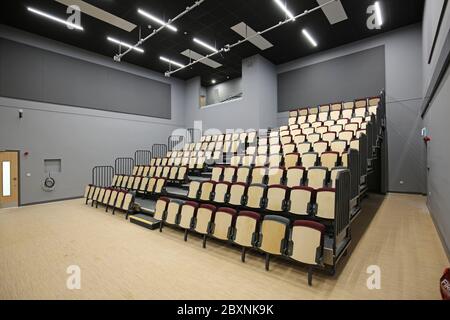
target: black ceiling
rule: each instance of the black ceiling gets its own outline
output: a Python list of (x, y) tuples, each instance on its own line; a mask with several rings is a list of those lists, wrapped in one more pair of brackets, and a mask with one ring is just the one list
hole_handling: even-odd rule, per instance
[[(384, 18), (384, 24), (381, 30), (369, 30), (366, 26), (368, 5), (373, 4), (374, 0), (341, 0), (349, 19), (331, 26), (321, 10), (271, 31), (263, 36), (275, 46), (263, 51), (249, 43), (245, 43), (220, 56), (212, 58), (222, 64), (221, 68), (213, 69), (200, 63), (173, 75), (182, 79), (187, 79), (201, 75), (203, 85), (208, 86), (213, 78), (219, 82), (240, 76), (242, 59), (258, 53), (275, 64), (280, 64), (315, 53), (421, 21), (423, 13), (424, 0), (380, 0)], [(286, 17), (272, 0), (207, 0), (175, 23), (178, 29), (177, 34), (165, 29), (144, 44), (145, 54), (131, 52), (122, 60), (163, 73), (168, 70), (168, 65), (158, 59), (162, 55), (182, 63), (188, 63), (188, 59), (179, 53), (185, 50), (190, 49), (206, 55), (208, 51), (192, 42), (194, 36), (220, 47), (231, 44), (241, 39), (239, 35), (229, 28), (242, 21), (256, 30), (260, 31), (274, 25)], [(66, 17), (66, 6), (51, 0), (6, 0), (1, 3), (1, 22), (7, 25), (107, 56), (112, 58), (118, 51), (117, 45), (107, 41), (105, 36), (112, 36), (129, 43), (136, 43), (138, 39), (139, 27), (130, 33), (89, 16), (82, 15), (83, 32), (74, 31), (27, 12), (26, 7), (30, 6), (60, 17)], [(138, 7), (166, 20), (175, 16), (196, 0), (86, 0), (91, 4), (136, 24), (142, 27), (142, 34), (147, 35), (150, 31), (145, 27), (150, 22), (136, 12)], [(296, 14), (317, 6), (317, 0), (286, 0), (289, 8)], [(317, 48), (311, 47), (301, 35), (301, 28), (307, 28), (315, 36), (319, 43)]]

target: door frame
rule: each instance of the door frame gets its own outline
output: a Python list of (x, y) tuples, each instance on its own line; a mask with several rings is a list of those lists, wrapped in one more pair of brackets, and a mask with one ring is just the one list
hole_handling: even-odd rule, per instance
[(10, 150), (6, 149), (8, 150), (0, 150), (0, 152), (13, 152), (17, 153), (17, 157), (18, 165), (17, 163), (18, 177), (18, 207), (21, 207), (21, 151), (19, 150)]

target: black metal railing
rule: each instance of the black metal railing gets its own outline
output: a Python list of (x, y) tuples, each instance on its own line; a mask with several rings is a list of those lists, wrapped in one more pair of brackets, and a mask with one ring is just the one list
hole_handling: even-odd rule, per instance
[(135, 165), (134, 158), (131, 158), (124, 157), (120, 158), (115, 159), (115, 174), (126, 175), (131, 175), (133, 171)]
[(109, 187), (111, 186), (114, 174), (114, 167), (110, 166), (97, 166), (92, 169), (92, 184), (96, 186), (103, 187)]
[(152, 152), (148, 150), (137, 150), (134, 155), (134, 163), (136, 166), (149, 165), (152, 157)]
[(152, 154), (153, 158), (162, 158), (166, 157), (168, 150), (168, 149), (167, 145), (163, 144), (154, 144), (152, 147)]

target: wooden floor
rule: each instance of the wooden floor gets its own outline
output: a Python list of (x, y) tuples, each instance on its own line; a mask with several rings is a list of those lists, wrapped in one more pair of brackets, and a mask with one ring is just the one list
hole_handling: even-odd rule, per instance
[[(265, 271), (263, 257), (257, 254), (249, 254), (245, 264), (240, 262), (240, 249), (211, 240), (206, 250), (201, 248), (201, 238), (193, 236), (185, 244), (182, 231), (166, 228), (163, 233), (150, 231), (125, 221), (122, 214), (112, 216), (99, 209), (87, 207), (78, 200), (14, 209), (0, 210), (0, 299), (439, 299), (438, 281), (444, 268), (448, 263), (425, 203), (425, 198), (420, 196), (394, 194), (385, 198), (373, 195), (364, 202), (364, 210), (352, 229), (353, 243), (350, 253), (340, 265), (338, 272), (334, 278), (324, 274), (315, 275), (313, 287), (308, 287), (305, 269), (277, 259), (272, 261), (270, 273)], [(81, 269), (81, 290), (68, 290), (66, 286), (67, 277), (66, 268), (71, 265), (78, 265)], [(369, 290), (365, 284), (369, 276), (366, 271), (370, 265), (378, 265), (381, 269), (381, 290)]]

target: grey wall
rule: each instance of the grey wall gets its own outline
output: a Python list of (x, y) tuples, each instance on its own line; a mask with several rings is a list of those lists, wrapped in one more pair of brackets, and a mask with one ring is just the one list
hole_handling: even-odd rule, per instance
[(384, 46), (379, 46), (322, 62), (278, 74), (278, 112), (287, 111), (309, 106), (338, 101), (350, 101), (357, 97), (368, 97), (378, 95), (385, 87), (385, 51)]
[(224, 131), (227, 129), (256, 129), (276, 126), (277, 113), (276, 111), (277, 91), (276, 70), (274, 65), (259, 55), (244, 59), (242, 66), (242, 80), (243, 98), (229, 102), (202, 108), (199, 107), (199, 97), (201, 89), (200, 78), (195, 78), (186, 82), (186, 127), (193, 127), (194, 122), (201, 122), (203, 129), (215, 128)]
[[(317, 54), (282, 65), (278, 67), (278, 73), (282, 73), (333, 59), (372, 48), (384, 46), (385, 50), (385, 62), (387, 105), (387, 118), (389, 153), (389, 191), (402, 192), (425, 193), (425, 161), (424, 146), (420, 134), (423, 123), (420, 114), (421, 105), (423, 100), (422, 93), (422, 27), (418, 24), (387, 33)], [(288, 112), (279, 113), (278, 120), (279, 125), (286, 124), (288, 120)], [(318, 100), (317, 104), (327, 102)], [(347, 81), (344, 77), (341, 81)]]
[[(439, 70), (438, 63), (439, 60), (446, 60), (448, 57), (448, 50), (444, 50), (444, 44), (450, 40), (450, 8), (447, 7), (440, 32), (437, 38), (437, 44), (431, 61), (429, 61), (428, 56), (424, 55), (423, 63), (425, 72), (424, 75), (424, 92), (432, 92), (431, 83), (431, 78), (443, 71), (444, 76), (431, 100), (430, 104), (424, 119), (424, 125), (429, 130), (429, 134), (432, 139), (428, 144), (427, 149), (427, 159), (428, 175), (427, 179), (428, 193), (428, 206), (441, 236), (444, 245), (447, 251), (447, 255), (450, 257), (450, 169), (450, 130), (449, 126), (450, 112), (450, 70), (447, 66)], [(440, 13), (439, 9), (433, 1), (427, 1), (424, 19), (424, 40), (436, 38), (434, 33), (428, 30), (435, 30), (436, 18)], [(428, 53), (430, 41), (424, 41), (423, 46), (423, 51)]]
[(170, 119), (170, 85), (166, 83), (79, 59), (5, 39), (0, 39), (0, 96), (15, 98), (95, 109)]
[[(170, 120), (103, 111), (0, 97), (0, 149), (8, 149), (26, 151), (30, 153), (28, 157), (21, 156), (21, 195), (23, 204), (54, 200), (78, 196), (82, 195), (84, 185), (91, 181), (91, 168), (98, 165), (113, 165), (115, 157), (124, 156), (132, 156), (137, 149), (149, 149), (153, 143), (167, 143), (167, 138), (173, 130), (184, 127), (185, 112), (184, 108), (185, 98), (185, 82), (174, 79), (167, 79), (163, 75), (130, 65), (125, 62), (117, 64), (110, 58), (101, 56), (5, 27), (0, 29), (0, 38), (10, 39), (46, 49), (134, 75), (166, 83), (171, 86), (171, 112), (172, 116)], [(55, 191), (48, 193), (41, 189), (42, 180), (45, 176), (44, 167), (44, 159), (62, 159), (62, 172), (55, 175), (57, 186)], [(24, 109), (24, 119), (18, 119), (18, 109)]]
[(224, 101), (243, 92), (242, 85), (242, 78), (237, 78), (212, 86), (208, 87), (206, 90), (206, 101), (208, 105), (219, 103)]

